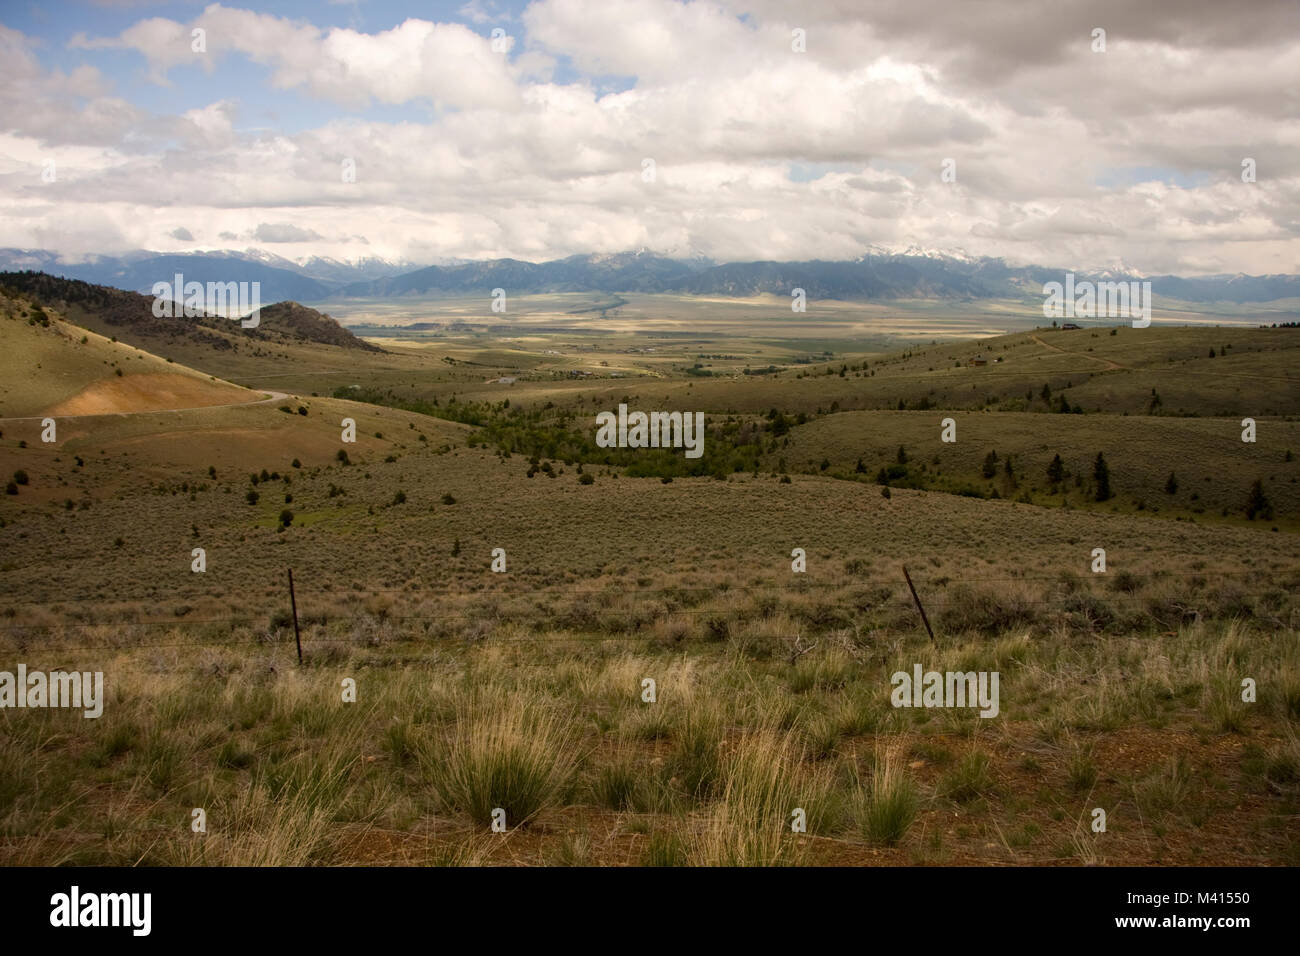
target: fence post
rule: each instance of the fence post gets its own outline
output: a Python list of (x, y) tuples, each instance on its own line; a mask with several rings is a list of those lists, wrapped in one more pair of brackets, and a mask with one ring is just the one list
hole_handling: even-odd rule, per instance
[(296, 598), (294, 589), (292, 569), (288, 568), (288, 580), (290, 592), (293, 621), (298, 660), (300, 666), (302, 663), (302, 650), (299, 631), (299, 625), (296, 607)]
[(905, 577), (915, 603), (919, 611), (932, 643), (937, 643), (932, 629), (918, 595), (905, 565), (904, 564), (903, 569)]

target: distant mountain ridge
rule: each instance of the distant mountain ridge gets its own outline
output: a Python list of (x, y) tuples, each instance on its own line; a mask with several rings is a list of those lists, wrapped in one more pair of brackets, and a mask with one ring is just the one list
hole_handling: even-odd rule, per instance
[(316, 256), (300, 264), (279, 256), (255, 251), (164, 254), (140, 251), (120, 256), (89, 256), (84, 262), (64, 263), (58, 254), (43, 250), (0, 249), (0, 271), (31, 270), (140, 293), (148, 293), (156, 282), (172, 282), (178, 272), (189, 282), (260, 282), (262, 302), (320, 300), (331, 296), (343, 285), (360, 281), (371, 281), (417, 269), (416, 264), (373, 257), (350, 262)]
[[(558, 292), (636, 292), (748, 297), (764, 294), (786, 296), (801, 287), (809, 299), (866, 300), (932, 299), (949, 300), (1041, 296), (1044, 282), (1061, 281), (1066, 271), (1038, 266), (1009, 266), (1004, 260), (923, 253), (871, 253), (852, 261), (742, 262), (720, 264), (664, 258), (649, 252), (596, 256), (575, 256), (539, 263), (505, 258), (447, 266), (432, 266), (399, 275), (345, 285), (338, 294), (350, 297), (387, 297), (409, 295), (489, 293), (499, 287), (511, 294)], [(1099, 281), (1150, 281), (1153, 294), (1194, 302), (1261, 302), (1300, 297), (1300, 275), (1181, 277), (1078, 273), (1077, 279)]]
[[(560, 292), (659, 293), (745, 297), (767, 294), (789, 296), (794, 288), (803, 288), (809, 299), (867, 300), (1020, 298), (1041, 296), (1044, 282), (1061, 281), (1066, 271), (1039, 266), (1011, 266), (1001, 259), (942, 253), (911, 248), (899, 254), (874, 250), (852, 261), (770, 261), (715, 263), (704, 259), (671, 259), (648, 251), (570, 256), (538, 263), (510, 258), (475, 261), (449, 261), (420, 268), (376, 258), (347, 262), (319, 257), (299, 263), (268, 254), (249, 252), (170, 254), (135, 253), (121, 257), (94, 257), (80, 264), (62, 264), (57, 254), (40, 250), (0, 249), (0, 269), (29, 269), (143, 293), (180, 272), (189, 282), (259, 281), (263, 304), (283, 300), (319, 302), (335, 298), (486, 294), (499, 287), (511, 295)], [(1103, 273), (1076, 272), (1078, 281), (1149, 281), (1155, 295), (1191, 302), (1236, 304), (1300, 298), (1300, 275), (1142, 276), (1111, 271)]]

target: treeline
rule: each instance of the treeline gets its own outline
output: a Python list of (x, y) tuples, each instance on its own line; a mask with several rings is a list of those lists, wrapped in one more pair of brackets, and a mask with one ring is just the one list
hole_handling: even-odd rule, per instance
[(703, 454), (698, 458), (686, 458), (682, 449), (600, 448), (595, 442), (595, 416), (579, 416), (550, 404), (528, 409), (511, 406), (508, 400), (498, 403), (425, 400), (400, 397), (390, 390), (339, 387), (332, 396), (390, 407), (473, 426), (478, 430), (468, 437), (468, 446), (493, 448), (501, 455), (625, 469), (627, 476), (668, 478), (711, 476), (720, 478), (735, 473), (757, 470), (766, 446), (773, 445), (777, 436), (786, 434), (793, 423), (807, 421), (805, 414), (794, 420), (773, 411), (765, 421), (731, 416), (706, 424)]

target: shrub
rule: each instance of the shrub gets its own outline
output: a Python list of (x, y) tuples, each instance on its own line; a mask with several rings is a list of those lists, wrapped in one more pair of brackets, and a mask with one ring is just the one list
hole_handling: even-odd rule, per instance
[(972, 750), (950, 771), (941, 779), (939, 789), (941, 793), (960, 803), (970, 802), (992, 788), (993, 782), (989, 770), (990, 758), (981, 751)]
[(657, 831), (651, 835), (643, 862), (646, 867), (677, 867), (686, 865), (688, 861), (685, 849), (679, 837), (675, 833)]
[(1112, 588), (1117, 591), (1128, 593), (1135, 593), (1141, 588), (1142, 582), (1140, 577), (1132, 572), (1126, 570), (1122, 570), (1116, 574), (1112, 580)]
[(1058, 484), (1062, 481), (1064, 474), (1064, 466), (1058, 452), (1054, 457), (1047, 469), (1047, 476), (1049, 481), (1053, 484)]
[(1062, 606), (1071, 625), (1082, 630), (1103, 630), (1113, 625), (1117, 619), (1112, 607), (1102, 599), (1090, 593), (1081, 591), (1066, 596)]
[(1250, 490), (1246, 505), (1245, 512), (1248, 519), (1253, 521), (1257, 515), (1268, 521), (1273, 519), (1273, 510), (1271, 504), (1263, 491), (1262, 480), (1256, 479)]
[(541, 811), (557, 804), (571, 777), (574, 765), (574, 747), (561, 721), (537, 708), (536, 702), (512, 698), (486, 705), (466, 698), (457, 703), (455, 721), (449, 740), (420, 746), (420, 768), (446, 806), (464, 812), (479, 825), (490, 825), (495, 808), (504, 809), (507, 827), (527, 826)]
[(1078, 746), (1071, 754), (1066, 767), (1068, 784), (1073, 791), (1080, 792), (1090, 790), (1094, 785), (1098, 777), (1098, 771), (1090, 749)]
[(742, 738), (726, 759), (720, 797), (703, 826), (690, 840), (690, 862), (699, 866), (776, 866), (797, 863), (806, 844), (790, 832), (791, 811), (805, 806), (810, 830), (816, 826), (815, 816), (826, 816), (823, 798), (827, 791), (826, 774), (811, 775), (802, 767), (801, 755), (790, 737), (767, 730)]
[(968, 585), (960, 584), (952, 587), (937, 618), (945, 630), (957, 632), (975, 631), (988, 636), (998, 636), (1014, 628), (1034, 624), (1037, 619), (1035, 604), (1031, 599), (1014, 589), (977, 590)]
[(716, 712), (696, 706), (687, 710), (679, 728), (678, 745), (670, 761), (672, 775), (692, 800), (703, 802), (711, 796), (718, 782), (720, 771), (720, 746), (722, 742), (722, 727)]
[(1108, 500), (1113, 496), (1111, 489), (1109, 468), (1102, 453), (1099, 452), (1095, 461), (1093, 475), (1095, 486), (1095, 501), (1102, 502)]
[(1178, 753), (1162, 767), (1154, 771), (1133, 785), (1133, 791), (1136, 803), (1145, 816), (1152, 817), (1160, 813), (1172, 811), (1186, 801), (1192, 790), (1192, 768), (1185, 755)]
[(601, 768), (592, 784), (593, 795), (599, 805), (615, 811), (638, 810), (644, 807), (642, 784), (644, 773), (640, 766), (630, 761), (626, 761)]
[(13, 481), (19, 485), (27, 485), (29, 482), (29, 477), (25, 471), (20, 469), (13, 474)]
[(984, 459), (981, 471), (982, 477), (988, 479), (993, 478), (996, 474), (997, 455), (995, 451), (991, 450)]
[(903, 838), (915, 818), (919, 803), (914, 784), (904, 773), (893, 754), (877, 759), (867, 788), (858, 790), (858, 819), (860, 832), (865, 839), (890, 846), (895, 845)]

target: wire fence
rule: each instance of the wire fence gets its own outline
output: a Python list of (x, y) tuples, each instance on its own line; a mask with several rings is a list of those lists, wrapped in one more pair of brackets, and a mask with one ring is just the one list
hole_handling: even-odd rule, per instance
[[(887, 587), (884, 577), (870, 580), (832, 582), (800, 581), (787, 585), (768, 584), (747, 585), (724, 582), (707, 586), (670, 585), (655, 587), (631, 586), (614, 589), (555, 585), (531, 587), (524, 591), (512, 590), (507, 586), (472, 585), (441, 587), (409, 586), (397, 588), (295, 587), (298, 594), (320, 594), (339, 597), (399, 594), (416, 597), (445, 595), (468, 596), (488, 594), (539, 595), (552, 594), (571, 595), (717, 593), (763, 591), (787, 593), (815, 590), (843, 590), (856, 587)], [(1121, 575), (1147, 583), (1183, 580), (1205, 580), (1244, 577), (1277, 579), (1289, 575), (1296, 575), (1295, 587), (1300, 587), (1300, 566), (1283, 569), (1229, 569), (1211, 568), (1181, 572), (1161, 571), (1139, 575), (1128, 572), (1081, 575), (1065, 570), (1052, 574), (995, 576), (980, 576), (941, 574), (931, 578), (913, 577), (918, 586), (945, 587), (954, 583), (979, 585), (1027, 582), (1061, 583), (1074, 575), (1075, 579), (1116, 579)], [(111, 604), (98, 595), (60, 597), (39, 601), (8, 601), (6, 606), (55, 605), (82, 603)], [(231, 596), (232, 592), (207, 590), (180, 593), (169, 589), (164, 593), (168, 600), (194, 600)], [(116, 603), (131, 603), (156, 599), (159, 595), (148, 594), (116, 599)], [(264, 594), (288, 593), (281, 588), (265, 587)], [(698, 572), (684, 571), (683, 576)]]
[[(1300, 588), (1299, 566), (1267, 570), (1235, 568), (1137, 574), (975, 576), (943, 574), (914, 578), (920, 596), (916, 601), (894, 594), (904, 586), (881, 578), (827, 582), (795, 580), (787, 584), (741, 584), (641, 586), (611, 588), (559, 585), (514, 589), (508, 585), (386, 588), (294, 587), (297, 595), (354, 601), (397, 594), (411, 602), (456, 598), (480, 606), (419, 613), (364, 612), (375, 625), (408, 628), (412, 633), (383, 639), (384, 644), (451, 638), (457, 624), (469, 629), (491, 625), (493, 644), (590, 644), (656, 641), (645, 629), (655, 620), (715, 618), (712, 632), (658, 637), (672, 644), (717, 643), (731, 625), (760, 622), (781, 612), (819, 629), (889, 625), (920, 626), (922, 602), (941, 617), (983, 595), (1033, 613), (1050, 608), (1087, 614), (1087, 606), (1070, 606), (1071, 599), (1101, 599), (1109, 610), (1120, 614), (1151, 607), (1158, 599), (1138, 592), (1145, 586), (1185, 582), (1230, 589), (1225, 598), (1235, 607), (1265, 603), (1269, 611), (1280, 612)], [(20, 639), (30, 634), (118, 629), (122, 634), (98, 644), (51, 646), (58, 651), (280, 645), (289, 642), (288, 628), (306, 622), (311, 645), (365, 645), (364, 636), (331, 637), (320, 634), (317, 626), (338, 621), (343, 613), (336, 607), (312, 608), (310, 599), (290, 613), (293, 598), (289, 589), (265, 588), (260, 597), (275, 607), (259, 614), (114, 620), (16, 621), (19, 608), (59, 609), (94, 604), (102, 615), (159, 600), (158, 595), (105, 600), (85, 595), (54, 600), (9, 602), (0, 609), (0, 634)], [(201, 592), (165, 594), (169, 602), (248, 600), (250, 594), (209, 588)], [(1061, 593), (1051, 597), (999, 596), (999, 586), (1045, 583), (1064, 587)], [(189, 640), (143, 640), (134, 631), (167, 630), (175, 634), (202, 628), (226, 631)], [(1204, 595), (1191, 595), (1163, 606), (1190, 620), (1200, 620)], [(577, 633), (608, 623), (591, 617), (625, 614), (630, 632)], [(779, 604), (806, 596), (857, 590), (857, 600), (818, 600), (809, 606)], [(759, 596), (750, 610), (716, 603), (733, 595)], [(684, 606), (675, 599), (691, 595), (704, 595), (695, 604), (713, 601), (711, 606)], [(636, 606), (627, 602), (650, 597), (667, 598), (665, 603)], [(542, 602), (548, 598), (574, 601), (569, 607), (555, 607)], [(1288, 624), (1273, 614), (1273, 626), (1295, 626), (1295, 608)], [(261, 629), (258, 636), (238, 637), (240, 628)], [(532, 627), (536, 634), (508, 633), (511, 627)], [(1108, 584), (1104, 592), (1082, 586), (1084, 582)]]

